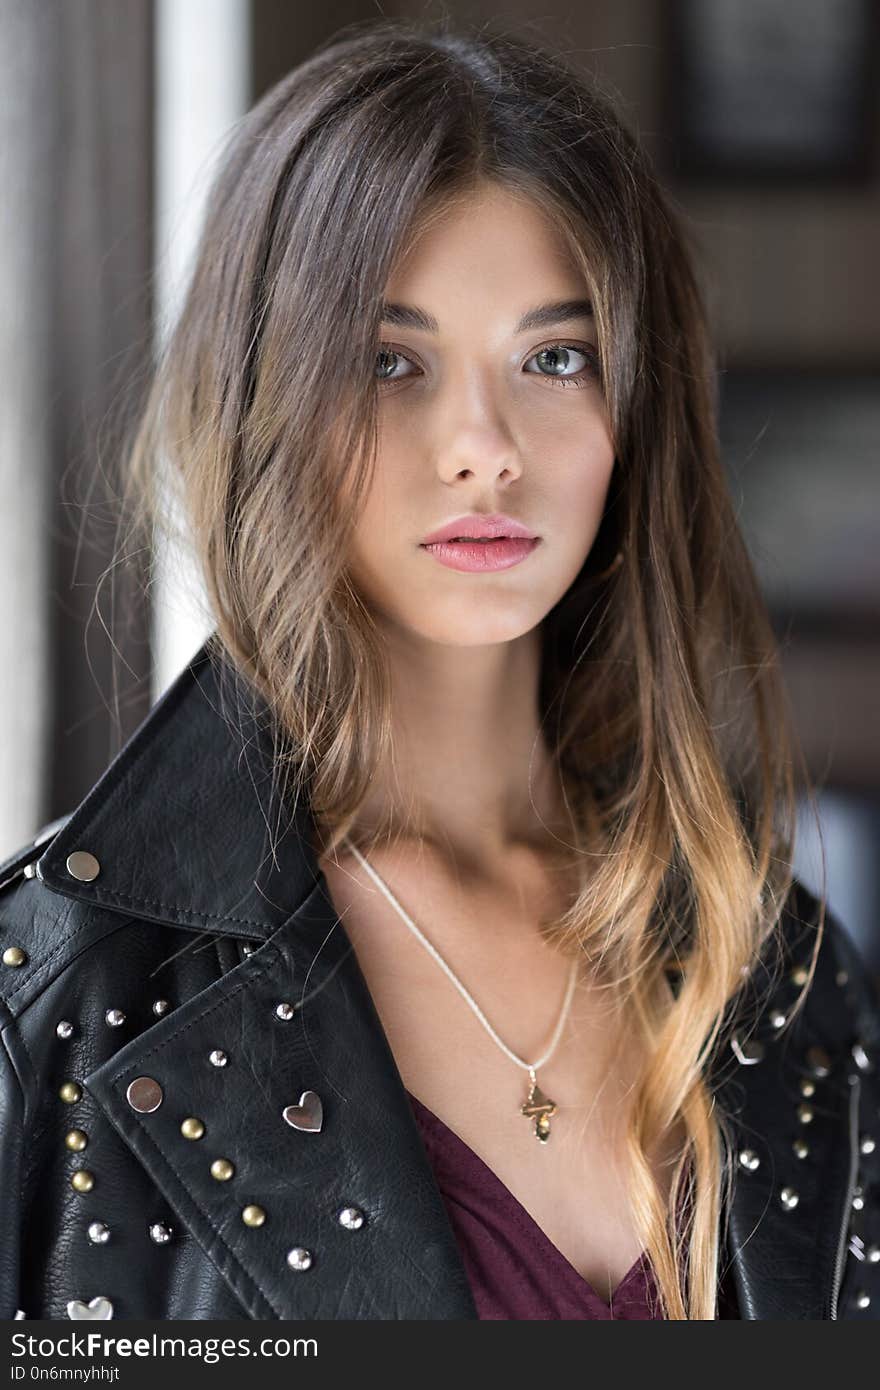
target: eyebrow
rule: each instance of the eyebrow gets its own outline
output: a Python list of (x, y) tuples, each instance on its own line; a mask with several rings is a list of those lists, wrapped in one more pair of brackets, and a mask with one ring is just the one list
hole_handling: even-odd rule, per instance
[[(514, 330), (515, 334), (554, 326), (558, 324), (593, 316), (592, 303), (587, 299), (565, 299), (537, 306), (523, 314)], [(439, 332), (439, 324), (434, 317), (418, 307), (392, 302), (382, 302), (381, 322), (395, 326), (435, 333)]]

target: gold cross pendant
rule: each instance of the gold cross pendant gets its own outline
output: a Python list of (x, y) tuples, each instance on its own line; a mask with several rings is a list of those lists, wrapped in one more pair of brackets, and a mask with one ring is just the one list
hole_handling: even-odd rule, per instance
[(537, 1138), (542, 1142), (546, 1142), (550, 1134), (550, 1117), (556, 1110), (556, 1103), (548, 1098), (538, 1086), (534, 1070), (529, 1068), (530, 1088), (526, 1101), (521, 1108), (521, 1112), (528, 1117), (534, 1117), (534, 1131)]

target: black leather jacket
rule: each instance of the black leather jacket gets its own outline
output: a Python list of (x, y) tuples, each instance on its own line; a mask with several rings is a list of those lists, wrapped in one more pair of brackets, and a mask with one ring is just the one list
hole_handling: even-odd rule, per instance
[[(205, 646), (76, 809), (0, 867), (0, 1314), (1, 1318), (462, 1319), (477, 1316), (463, 1264), (400, 1077), (369, 992), (305, 836), (306, 804), (281, 836), (271, 780), (272, 744), (258, 702), (248, 708), (238, 677)], [(826, 935), (805, 1010), (779, 1032), (813, 938), (817, 901), (797, 883), (783, 920), (786, 954), (749, 1038), (740, 1026), (710, 1077), (719, 1102), (736, 1117), (739, 1162), (723, 1240), (722, 1287), (743, 1319), (880, 1318), (880, 1085), (880, 1013), (872, 984), (843, 927), (827, 912)], [(321, 1098), (321, 1129), (297, 1128), (283, 1116), (309, 1090)]]

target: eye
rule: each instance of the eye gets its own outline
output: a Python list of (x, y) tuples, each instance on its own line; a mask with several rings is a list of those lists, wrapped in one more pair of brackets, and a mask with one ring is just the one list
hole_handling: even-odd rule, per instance
[[(599, 366), (597, 353), (594, 349), (567, 343), (555, 343), (542, 348), (527, 361), (539, 363), (538, 371), (529, 373), (545, 376), (554, 386), (581, 388), (588, 384), (589, 378), (599, 376)], [(572, 364), (572, 356), (586, 360), (587, 368), (581, 367), (569, 374), (564, 374)], [(528, 370), (528, 364), (524, 370)]]
[(411, 361), (407, 357), (389, 345), (383, 344), (376, 355), (376, 367), (375, 376), (380, 385), (397, 381), (403, 379), (401, 375), (394, 373), (398, 363)]

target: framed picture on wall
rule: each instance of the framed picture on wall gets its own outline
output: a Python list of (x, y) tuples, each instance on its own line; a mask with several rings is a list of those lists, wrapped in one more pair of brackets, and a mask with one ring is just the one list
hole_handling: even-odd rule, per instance
[(666, 22), (664, 94), (669, 174), (679, 180), (702, 183), (771, 183), (864, 182), (875, 168), (878, 103), (880, 6), (872, 0), (672, 0), (661, 9)]

